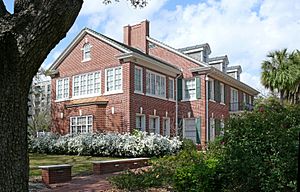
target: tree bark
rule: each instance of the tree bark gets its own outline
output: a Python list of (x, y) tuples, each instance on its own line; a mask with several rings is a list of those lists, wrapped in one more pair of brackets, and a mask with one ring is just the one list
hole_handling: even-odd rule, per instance
[(27, 116), (28, 110), (27, 103), (28, 94), (32, 79), (48, 54), (54, 47), (65, 35), (74, 22), (82, 6), (83, 0), (15, 0), (16, 9), (14, 14), (9, 14), (6, 10), (2, 0), (0, 0), (0, 98), (0, 166), (0, 191), (11, 192), (24, 191), (28, 191), (28, 169), (27, 134)]

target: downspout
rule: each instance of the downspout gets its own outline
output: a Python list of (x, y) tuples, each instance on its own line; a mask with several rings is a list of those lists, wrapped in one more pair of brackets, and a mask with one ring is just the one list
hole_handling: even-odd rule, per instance
[(176, 85), (176, 89), (175, 100), (176, 104), (175, 115), (175, 122), (176, 136), (178, 136), (178, 86), (177, 88), (178, 84), (178, 78), (181, 77), (182, 73), (180, 74), (178, 74), (175, 79)]
[(209, 128), (209, 120), (208, 113), (209, 115), (208, 110), (208, 106), (209, 104), (208, 93), (209, 95), (208, 90), (208, 83), (209, 79), (207, 73), (205, 76), (206, 94), (205, 93), (206, 97), (206, 100), (205, 98), (206, 102), (206, 107), (205, 105), (206, 109), (205, 111), (206, 121), (206, 139), (205, 143), (207, 144), (208, 143), (209, 135), (208, 136)]

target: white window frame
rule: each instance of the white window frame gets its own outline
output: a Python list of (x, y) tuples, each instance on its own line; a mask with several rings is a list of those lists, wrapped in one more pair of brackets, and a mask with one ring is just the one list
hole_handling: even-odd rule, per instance
[(249, 99), (248, 97), (249, 101), (249, 104), (252, 105), (253, 101), (252, 100), (252, 96), (250, 95), (248, 95)]
[[(166, 99), (166, 76), (152, 71), (150, 70), (146, 70), (146, 79), (147, 77), (148, 72), (150, 76), (150, 85), (147, 85), (147, 78), (146, 81), (146, 87), (149, 86), (150, 88), (148, 93), (147, 87), (146, 89), (146, 95), (149, 96), (160, 98)], [(164, 87), (160, 87), (163, 89), (164, 93), (162, 96), (160, 93), (157, 93), (161, 91), (156, 85), (157, 83), (157, 76), (158, 76), (163, 79), (164, 79)], [(155, 94), (151, 93), (152, 91), (152, 89), (151, 89), (153, 85), (151, 79), (151, 75), (154, 75), (155, 77), (154, 86), (154, 90)]]
[[(197, 100), (197, 91), (196, 78), (188, 78), (190, 79), (185, 79), (183, 80), (183, 84), (182, 88), (183, 86), (182, 93), (183, 97), (183, 101), (190, 101)], [(195, 91), (195, 96), (190, 98), (186, 98), (186, 93), (185, 95), (186, 89), (186, 81), (194, 81), (194, 84), (195, 86), (193, 90)], [(190, 88), (189, 90), (191, 90)]]
[[(87, 132), (83, 132), (85, 133), (89, 133), (93, 132), (93, 125), (94, 119), (92, 115), (88, 115), (84, 116), (76, 116), (70, 117), (70, 123), (69, 121), (70, 129), (70, 134), (73, 134), (74, 133), (72, 127), (75, 126), (76, 134), (78, 134), (77, 130), (77, 126), (81, 126), (83, 125), (78, 125), (78, 118), (86, 118), (86, 124), (85, 124)], [(75, 125), (72, 125), (72, 120), (74, 117), (76, 122)], [(88, 119), (90, 116), (92, 120), (91, 124), (88, 123)], [(83, 133), (82, 131), (81, 129), (81, 133)], [(90, 128), (88, 127), (91, 126)]]
[[(175, 86), (174, 81), (175, 83), (174, 79), (169, 77), (168, 80), (168, 96), (170, 100), (175, 100)], [(170, 81), (173, 83), (171, 83), (173, 87), (173, 89), (172, 91), (170, 91)], [(173, 97), (170, 97), (170, 94), (171, 92)]]
[[(86, 42), (83, 46), (81, 50), (82, 50), (82, 62), (89, 61), (91, 60), (91, 51), (92, 45), (88, 42)], [(88, 58), (86, 58), (86, 54), (89, 52), (90, 57)], [(89, 45), (89, 49), (87, 49), (87, 47), (85, 46)]]
[[(123, 70), (122, 66), (116, 66), (118, 67), (114, 67), (105, 69), (105, 91), (104, 95), (115, 94), (123, 93)], [(107, 83), (107, 74), (108, 70), (113, 70), (113, 90), (109, 91), (107, 91), (107, 87), (108, 89), (107, 85), (108, 81)], [(120, 68), (121, 72), (121, 80), (120, 78), (121, 84), (120, 89), (117, 89), (116, 91), (115, 86), (115, 73), (116, 69), (117, 69)]]
[[(170, 122), (170, 118), (168, 117), (163, 117), (163, 124), (162, 122), (163, 126), (163, 131), (162, 129), (163, 133), (163, 136), (166, 136), (170, 137), (171, 136), (171, 132), (170, 127), (171, 127)], [(166, 125), (166, 130), (164, 129), (165, 127)], [(166, 123), (167, 120), (167, 125)], [(168, 132), (165, 132), (166, 131)]]
[(183, 121), (183, 138), (186, 138), (186, 121), (189, 120), (193, 120), (194, 121), (196, 135), (195, 136), (195, 142), (194, 140), (192, 141), (196, 143), (197, 132), (196, 131), (197, 131), (196, 126), (196, 118), (184, 118)]
[(210, 98), (209, 100), (211, 101), (215, 101), (214, 94), (214, 79), (209, 79), (210, 85), (211, 85), (210, 92), (207, 94), (211, 94), (210, 95), (209, 99)]
[[(67, 78), (61, 78), (56, 80), (56, 101), (61, 101), (68, 100), (70, 95), (69, 91), (70, 92), (69, 88), (70, 90), (70, 86), (69, 77), (65, 77)], [(58, 81), (62, 81), (62, 97), (60, 98), (58, 98)], [(65, 96), (64, 91), (66, 87), (65, 86), (65, 81), (66, 79), (68, 83), (66, 84), (68, 84), (67, 87), (67, 96)]]
[(246, 93), (243, 93), (243, 104), (247, 104), (246, 99), (247, 96)]
[(159, 116), (149, 115), (149, 125), (149, 129), (148, 130), (149, 134), (154, 132), (150, 132), (150, 127), (152, 131), (153, 129), (151, 127), (151, 120), (150, 119), (154, 119), (153, 118), (157, 119), (156, 126), (155, 127), (154, 134), (160, 134), (160, 117)]
[[(101, 94), (101, 71), (95, 71), (93, 72), (80, 74), (73, 76), (72, 81), (72, 99), (85, 98), (89, 97), (100, 96)], [(93, 91), (94, 93), (87, 93), (88, 89), (88, 75), (91, 75), (89, 74), (93, 74), (94, 78), (93, 79), (93, 87), (94, 85)], [(85, 76), (84, 75), (86, 76), (86, 81), (85, 85), (86, 89), (86, 94), (82, 94), (81, 96), (81, 91), (82, 87), (81, 82), (81, 76)], [(100, 86), (99, 93), (95, 93), (95, 75), (97, 73), (99, 73), (99, 84)], [(75, 96), (75, 88), (74, 90), (75, 84), (75, 78), (78, 77), (79, 77), (79, 91), (77, 96)]]
[(220, 89), (221, 99), (220, 100), (221, 104), (225, 104), (225, 87), (224, 83), (220, 83)]
[[(138, 66), (135, 66), (134, 73), (134, 93), (143, 93), (143, 68)], [(140, 70), (141, 76), (140, 82), (141, 82), (140, 86), (140, 90), (136, 90), (136, 83), (135, 85), (136, 80), (135, 77), (136, 79), (135, 72), (136, 74), (136, 69)]]
[[(240, 110), (239, 109), (239, 97), (238, 90), (234, 88), (231, 87), (230, 90), (230, 101), (231, 105), (230, 103), (231, 110), (236, 111)], [(232, 96), (234, 95), (233, 92), (236, 92), (236, 98)]]
[(146, 123), (145, 118), (146, 120), (145, 114), (143, 114), (137, 113), (136, 115), (136, 119), (137, 117), (141, 117), (141, 129), (138, 128), (136, 124), (135, 129), (139, 130), (140, 131), (146, 131)]

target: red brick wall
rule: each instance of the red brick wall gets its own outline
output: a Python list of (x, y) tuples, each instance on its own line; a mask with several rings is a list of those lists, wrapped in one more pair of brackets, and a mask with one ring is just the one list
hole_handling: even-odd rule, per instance
[[(112, 131), (121, 130), (121, 128), (112, 129), (110, 126), (117, 123), (123, 126), (122, 131), (126, 131), (129, 130), (129, 88), (126, 82), (129, 82), (129, 63), (125, 63), (121, 64), (114, 56), (121, 54), (122, 52), (115, 48), (87, 34), (75, 47), (63, 61), (58, 68), (59, 73), (56, 77), (52, 79), (52, 118), (53, 120), (52, 131), (64, 134), (69, 133), (69, 118), (72, 116), (79, 116), (79, 109), (82, 109), (82, 115), (93, 115), (94, 121), (94, 131)], [(72, 77), (76, 75), (95, 71), (101, 71), (101, 93), (104, 98), (108, 100), (107, 106), (98, 106), (94, 105), (82, 107), (78, 107), (65, 109), (65, 105), (70, 103), (69, 101), (55, 102), (56, 98), (56, 80), (65, 77), (69, 77), (69, 97), (72, 98)], [(105, 92), (105, 68), (117, 67), (115, 66), (122, 66), (123, 84), (123, 93), (111, 95), (103, 95)], [(82, 62), (82, 48), (86, 41), (92, 45), (91, 52), (91, 61)], [(111, 109), (113, 106), (115, 109), (115, 115), (112, 114)], [(61, 119), (60, 113), (64, 113), (63, 119)]]

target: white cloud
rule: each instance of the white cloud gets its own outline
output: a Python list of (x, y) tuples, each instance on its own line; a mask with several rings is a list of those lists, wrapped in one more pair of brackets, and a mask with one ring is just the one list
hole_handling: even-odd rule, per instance
[(74, 27), (75, 31), (83, 24), (100, 32), (118, 40), (122, 41), (123, 34), (123, 26), (130, 24), (136, 24), (146, 19), (150, 20), (150, 32), (152, 37), (165, 42), (174, 47), (181, 47), (203, 43), (209, 43), (211, 47), (212, 51), (211, 57), (225, 54), (229, 56), (230, 65), (241, 65), (243, 69), (242, 81), (250, 85), (259, 90), (263, 90), (260, 84), (260, 64), (268, 52), (277, 49), (287, 48), (291, 51), (300, 47), (300, 0), (294, 0), (277, 1), (271, 0), (249, 0), (245, 1), (229, 0), (215, 0), (199, 1), (199, 3), (185, 3), (179, 2), (183, 5), (177, 5), (175, 9), (170, 9), (167, 4), (172, 0), (151, 0), (145, 8), (141, 9), (134, 9), (127, 1), (122, 0), (118, 3), (113, 3), (109, 5), (104, 5), (101, 0), (85, 0), (78, 19), (81, 23)]

